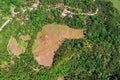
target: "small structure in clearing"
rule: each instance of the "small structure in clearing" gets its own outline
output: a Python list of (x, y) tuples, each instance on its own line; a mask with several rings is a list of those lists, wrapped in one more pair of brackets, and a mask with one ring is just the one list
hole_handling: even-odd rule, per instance
[(63, 42), (65, 39), (79, 39), (84, 37), (83, 31), (85, 30), (83, 29), (78, 29), (80, 30), (76, 29), (74, 29), (67, 27), (69, 26), (62, 25), (52, 24), (48, 24), (50, 25), (45, 25), (42, 30), (41, 32), (38, 32), (37, 37), (35, 40), (33, 49), (33, 53), (35, 57), (35, 58), (39, 64), (44, 66), (47, 67), (51, 67), (53, 62), (53, 57), (54, 59), (55, 52)]

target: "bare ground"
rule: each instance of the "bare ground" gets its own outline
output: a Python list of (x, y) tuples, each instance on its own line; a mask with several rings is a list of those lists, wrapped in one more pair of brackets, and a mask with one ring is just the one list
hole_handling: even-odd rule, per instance
[(25, 46), (19, 46), (19, 45), (16, 39), (12, 37), (11, 38), (9, 41), (8, 46), (8, 50), (14, 54), (15, 56), (19, 56), (20, 54), (25, 52), (26, 48)]
[(60, 77), (56, 80), (64, 80), (64, 78)]
[(19, 56), (22, 52), (22, 51), (18, 46), (17, 40), (15, 38), (11, 38), (9, 41), (8, 47), (11, 52), (16, 56)]
[(67, 26), (63, 25), (49, 24), (50, 25), (45, 25), (42, 30), (41, 32), (38, 32), (37, 37), (34, 44), (35, 44), (39, 45), (34, 49), (36, 50), (33, 50), (33, 55), (34, 53), (35, 58), (39, 64), (44, 66), (47, 67), (51, 67), (53, 62), (53, 57), (54, 59), (55, 52), (63, 42), (65, 39), (76, 39), (83, 38), (84, 36), (83, 31), (84, 31), (83, 29), (79, 29), (78, 31), (78, 29), (74, 29), (70, 28)]

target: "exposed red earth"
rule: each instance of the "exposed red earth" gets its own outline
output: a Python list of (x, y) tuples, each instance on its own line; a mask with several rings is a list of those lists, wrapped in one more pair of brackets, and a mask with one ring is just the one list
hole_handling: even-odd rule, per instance
[(20, 36), (21, 41), (20, 39), (19, 43), (14, 37), (11, 37), (10, 41), (9, 39), (8, 47), (7, 47), (9, 52), (15, 54), (13, 55), (18, 56), (26, 51), (27, 44), (28, 43), (24, 42), (30, 39), (30, 36), (28, 35), (24, 35)]
[(42, 30), (41, 32), (38, 32), (37, 37), (35, 40), (34, 45), (35, 45), (37, 46), (33, 48), (35, 48), (33, 51), (34, 56), (37, 61), (40, 65), (42, 65), (46, 67), (51, 67), (53, 62), (54, 54), (55, 56), (55, 51), (57, 51), (57, 50), (62, 43), (63, 43), (65, 39), (79, 39), (84, 37), (83, 31), (85, 30), (83, 29), (74, 29), (67, 27), (69, 26), (62, 25), (52, 24), (48, 24), (50, 25), (45, 25)]
[(56, 80), (64, 80), (64, 78), (60, 77)]
[(16, 56), (18, 56), (22, 53), (22, 49), (18, 47), (18, 43), (16, 39), (15, 38), (11, 38), (9, 41), (8, 47), (11, 52)]

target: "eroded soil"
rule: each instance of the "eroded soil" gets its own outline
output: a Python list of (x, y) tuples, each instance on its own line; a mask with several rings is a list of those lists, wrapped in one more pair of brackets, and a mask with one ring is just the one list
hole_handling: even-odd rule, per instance
[(14, 54), (15, 56), (19, 56), (21, 54), (25, 52), (27, 45), (27, 43), (22, 40), (18, 42), (14, 37), (10, 37), (12, 38), (9, 40), (8, 46), (8, 50)]
[(18, 47), (18, 43), (16, 39), (12, 37), (9, 41), (9, 43), (8, 47), (11, 52), (16, 56), (19, 56), (22, 52), (22, 50)]
[(62, 25), (52, 24), (48, 24), (50, 25), (45, 25), (42, 30), (41, 32), (38, 32), (37, 37), (35, 40), (34, 45), (37, 47), (34, 47), (33, 53), (35, 57), (35, 58), (39, 64), (44, 66), (47, 67), (51, 67), (53, 62), (53, 57), (54, 59), (55, 52), (64, 41), (66, 39), (76, 39), (83, 38), (84, 36), (83, 31), (85, 30), (83, 29), (74, 29), (67, 27), (69, 26)]

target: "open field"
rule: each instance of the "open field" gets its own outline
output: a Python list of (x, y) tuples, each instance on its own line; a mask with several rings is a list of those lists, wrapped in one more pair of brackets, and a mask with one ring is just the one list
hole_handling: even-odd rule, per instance
[(80, 30), (69, 28), (69, 27), (65, 25), (49, 24), (50, 25), (45, 25), (43, 28), (41, 32), (38, 32), (37, 37), (37, 39), (36, 39), (34, 44), (37, 45), (38, 45), (36, 49), (34, 50), (33, 51), (34, 56), (35, 54), (35, 58), (39, 64), (44, 66), (47, 67), (51, 67), (52, 65), (55, 53), (59, 48), (65, 40), (66, 39), (79, 39), (84, 37), (84, 33), (82, 32), (85, 30), (81, 29)]
[(117, 8), (119, 11), (120, 13), (120, 0), (110, 0), (113, 4), (115, 8)]

